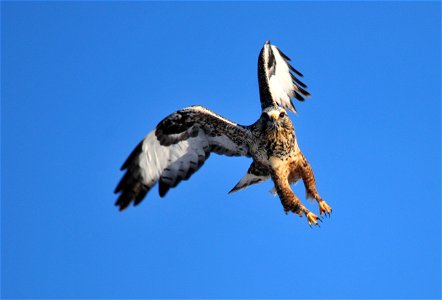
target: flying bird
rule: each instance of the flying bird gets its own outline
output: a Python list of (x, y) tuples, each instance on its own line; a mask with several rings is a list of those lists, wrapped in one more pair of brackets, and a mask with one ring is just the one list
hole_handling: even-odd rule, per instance
[(202, 166), (212, 152), (220, 155), (252, 157), (253, 161), (246, 174), (233, 188), (229, 193), (235, 192), (257, 183), (272, 179), (275, 191), (279, 197), (285, 212), (293, 212), (301, 217), (305, 215), (309, 225), (318, 225), (321, 218), (307, 209), (292, 190), (290, 184), (302, 179), (306, 190), (306, 196), (317, 201), (320, 215), (330, 216), (332, 209), (318, 194), (313, 170), (298, 145), (294, 127), (286, 111), (296, 112), (292, 99), (301, 101), (310, 96), (306, 85), (299, 80), (303, 75), (290, 65), (290, 59), (277, 47), (266, 41), (259, 54), (258, 63), (258, 76), (260, 100), (262, 112), (258, 120), (250, 126), (243, 126), (229, 120), (202, 106), (191, 106), (177, 111), (164, 118), (136, 147), (121, 167), (126, 172), (114, 191), (119, 195), (115, 204), (121, 212), (131, 204), (138, 205), (154, 185), (158, 183), (160, 196), (164, 197), (170, 188), (176, 187), (181, 180), (186, 180)]

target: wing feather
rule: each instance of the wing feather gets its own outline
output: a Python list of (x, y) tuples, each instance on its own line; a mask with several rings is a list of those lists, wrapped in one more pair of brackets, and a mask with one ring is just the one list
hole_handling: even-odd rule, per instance
[(181, 181), (189, 179), (204, 163), (209, 157), (211, 152), (231, 156), (249, 155), (249, 142), (251, 138), (251, 133), (247, 128), (230, 121), (201, 106), (193, 106), (178, 111), (170, 115), (161, 121), (153, 131), (149, 133), (146, 137), (134, 150), (123, 165), (122, 169), (127, 170), (114, 192), (120, 194), (116, 204), (121, 211), (132, 203), (136, 204), (140, 203), (150, 189), (158, 182), (160, 197), (164, 196), (170, 188), (176, 187)]
[(290, 62), (290, 58), (275, 46), (271, 45), (270, 47), (271, 53), (274, 58), (274, 71), (269, 73), (269, 89), (273, 100), (279, 105), (296, 113), (296, 110), (290, 98), (295, 98), (300, 101), (304, 101), (304, 97), (309, 97), (310, 93), (305, 90), (306, 85), (299, 80), (291, 71), (301, 77), (303, 76), (301, 73), (291, 66)]
[(268, 40), (264, 45), (260, 53), (258, 61), (258, 78), (260, 93), (261, 107), (263, 110), (270, 106), (280, 106), (293, 112), (297, 112), (291, 99), (295, 98), (300, 101), (304, 101), (305, 98), (310, 96), (310, 92), (306, 91), (307, 86), (297, 77), (303, 77), (303, 74), (294, 68), (290, 63), (290, 58), (277, 47), (271, 44)]

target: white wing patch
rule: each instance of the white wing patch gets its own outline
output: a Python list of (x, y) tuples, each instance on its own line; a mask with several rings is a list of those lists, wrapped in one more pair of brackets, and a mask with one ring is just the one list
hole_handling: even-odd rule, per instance
[(192, 166), (195, 170), (204, 163), (206, 156), (205, 151), (209, 152), (209, 147), (206, 139), (200, 137), (200, 133), (197, 137), (193, 137), (168, 146), (161, 146), (155, 135), (155, 131), (152, 131), (145, 139), (143, 143), (142, 152), (140, 156), (139, 165), (142, 171), (143, 178), (146, 185), (151, 186), (157, 182), (163, 175), (166, 179), (166, 181), (171, 183), (176, 180), (176, 177), (179, 172), (188, 172)]
[(156, 129), (149, 133), (145, 138), (135, 149), (123, 165), (122, 170), (127, 170), (114, 192), (121, 193), (116, 203), (120, 210), (124, 209), (133, 201), (135, 205), (140, 203), (150, 189), (158, 182), (160, 196), (164, 196), (170, 188), (176, 187), (181, 180), (186, 180), (201, 167), (212, 152), (229, 156), (236, 156), (247, 155), (248, 151), (247, 141), (251, 133), (247, 129), (220, 116), (202, 107), (197, 106), (183, 109), (168, 116), (157, 125)]
[(137, 147), (122, 168), (128, 170), (115, 190), (116, 193), (121, 192), (120, 196), (116, 203), (121, 210), (125, 209), (133, 200), (135, 205), (140, 203), (150, 189), (159, 181), (159, 185), (160, 196), (164, 196), (171, 187), (175, 187), (181, 180), (186, 180), (203, 165), (205, 161), (210, 155), (210, 149), (208, 140), (203, 131), (200, 129), (197, 135), (170, 145), (165, 146), (161, 145), (155, 134), (155, 130), (148, 134), (139, 147)]
[(182, 180), (186, 180), (196, 171), (202, 166), (210, 154), (210, 149), (208, 140), (203, 131), (200, 129), (197, 136), (188, 138), (177, 143), (166, 146), (161, 146), (153, 130), (144, 140), (142, 150), (139, 161), (144, 184), (151, 187), (158, 181), (160, 181), (160, 195), (164, 196), (170, 187), (174, 187)]
[(302, 74), (295, 70), (289, 63), (290, 59), (275, 46), (271, 44), (271, 51), (273, 55), (275, 63), (270, 68), (268, 71), (269, 87), (272, 97), (277, 104), (293, 112), (297, 112), (291, 100), (294, 97), (301, 101), (305, 100), (300, 94), (306, 97), (310, 96), (310, 94), (299, 86), (297, 84), (307, 87), (297, 79), (291, 72), (292, 71), (296, 72), (300, 77)]

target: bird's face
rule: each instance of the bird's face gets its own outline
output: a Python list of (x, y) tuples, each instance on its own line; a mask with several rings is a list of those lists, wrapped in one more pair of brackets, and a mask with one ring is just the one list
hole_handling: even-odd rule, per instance
[(282, 128), (287, 129), (293, 129), (292, 124), (284, 108), (278, 107), (272, 107), (265, 109), (262, 113), (261, 118), (264, 125), (266, 129), (269, 129), (278, 130)]

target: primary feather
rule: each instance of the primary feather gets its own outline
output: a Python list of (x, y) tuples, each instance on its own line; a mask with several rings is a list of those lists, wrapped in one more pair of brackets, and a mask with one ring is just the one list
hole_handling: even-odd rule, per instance
[(121, 169), (127, 170), (115, 191), (117, 193), (121, 192), (116, 204), (123, 210), (133, 201), (137, 205), (150, 189), (159, 181), (159, 196), (164, 196), (170, 188), (176, 187), (181, 180), (186, 180), (201, 167), (212, 152), (229, 156), (247, 155), (248, 151), (247, 141), (250, 133), (246, 128), (222, 117), (201, 106), (193, 106), (178, 111), (170, 115), (161, 121), (153, 131), (148, 134), (132, 153)]
[(295, 75), (296, 74), (301, 77), (303, 76), (300, 72), (293, 68), (290, 63), (290, 58), (283, 53), (280, 49), (266, 41), (266, 43), (260, 53), (258, 63), (258, 75), (260, 87), (260, 96), (262, 109), (272, 105), (276, 105), (281, 106), (293, 112), (297, 112), (291, 99), (295, 98), (300, 101), (304, 101), (304, 97), (308, 97), (311, 95), (304, 89), (308, 87), (298, 79)]

